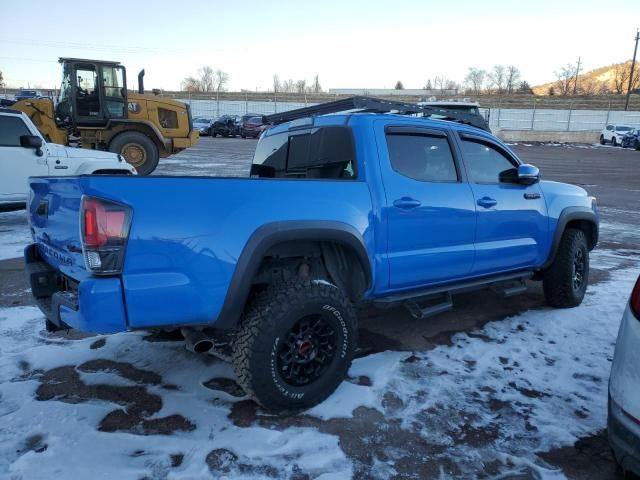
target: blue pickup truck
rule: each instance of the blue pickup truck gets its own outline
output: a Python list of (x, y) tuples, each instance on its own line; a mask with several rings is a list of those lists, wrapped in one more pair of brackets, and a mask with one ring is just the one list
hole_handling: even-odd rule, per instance
[(156, 329), (181, 329), (188, 346), (195, 351), (212, 351), (231, 360), (242, 388), (266, 409), (277, 412), (304, 409), (319, 403), (334, 391), (348, 371), (357, 341), (356, 306), (403, 304), (418, 319), (451, 308), (451, 295), (463, 290), (493, 287), (510, 296), (526, 289), (526, 279), (542, 280), (547, 301), (554, 308), (580, 305), (588, 284), (589, 254), (598, 241), (598, 214), (594, 198), (577, 186), (540, 180), (537, 168), (522, 163), (508, 147), (486, 131), (456, 122), (390, 114), (353, 113), (313, 116), (274, 126), (260, 137), (248, 178), (84, 176), (65, 178), (39, 177), (30, 179), (29, 217), (33, 243), (25, 249), (26, 267), (34, 297), (45, 314), (50, 330), (74, 328), (86, 332), (106, 333)]

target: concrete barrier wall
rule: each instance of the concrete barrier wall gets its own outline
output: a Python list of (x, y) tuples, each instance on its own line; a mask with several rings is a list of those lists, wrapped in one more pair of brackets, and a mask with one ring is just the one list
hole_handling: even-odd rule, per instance
[(567, 143), (582, 143), (593, 144), (599, 141), (600, 132), (576, 131), (554, 131), (532, 130), (494, 130), (493, 133), (505, 142), (544, 142)]

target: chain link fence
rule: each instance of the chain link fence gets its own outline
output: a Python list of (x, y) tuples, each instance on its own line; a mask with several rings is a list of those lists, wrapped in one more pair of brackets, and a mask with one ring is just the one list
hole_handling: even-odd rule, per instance
[[(608, 124), (622, 124), (640, 127), (640, 111), (574, 110), (538, 109), (498, 109), (481, 109), (481, 113), (490, 121), (491, 130), (517, 130), (591, 132), (600, 131)], [(313, 105), (315, 103), (272, 102), (246, 101), (219, 101), (180, 99), (191, 105), (193, 116), (216, 118), (222, 115), (243, 115), (249, 113), (264, 115), (281, 112)]]
[(610, 111), (588, 110), (533, 109), (494, 109), (490, 111), (490, 127), (494, 130), (525, 130), (561, 132), (565, 131), (578, 132), (593, 132), (602, 130), (607, 124), (620, 124), (640, 127), (640, 111)]

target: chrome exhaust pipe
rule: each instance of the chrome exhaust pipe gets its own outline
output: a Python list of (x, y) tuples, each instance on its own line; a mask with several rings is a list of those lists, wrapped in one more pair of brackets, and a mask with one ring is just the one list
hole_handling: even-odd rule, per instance
[(194, 353), (208, 353), (214, 346), (213, 340), (207, 336), (204, 332), (188, 328), (182, 328), (181, 332), (184, 338), (186, 349)]

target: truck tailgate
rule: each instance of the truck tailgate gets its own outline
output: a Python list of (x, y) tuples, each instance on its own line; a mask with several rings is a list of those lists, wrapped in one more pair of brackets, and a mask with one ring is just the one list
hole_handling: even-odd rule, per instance
[(30, 190), (28, 202), (28, 217), (32, 235), (40, 255), (49, 265), (66, 275), (78, 280), (87, 276), (82, 251), (82, 246), (80, 236), (80, 211), (82, 195), (81, 181), (79, 177), (54, 178), (38, 178), (30, 178)]

